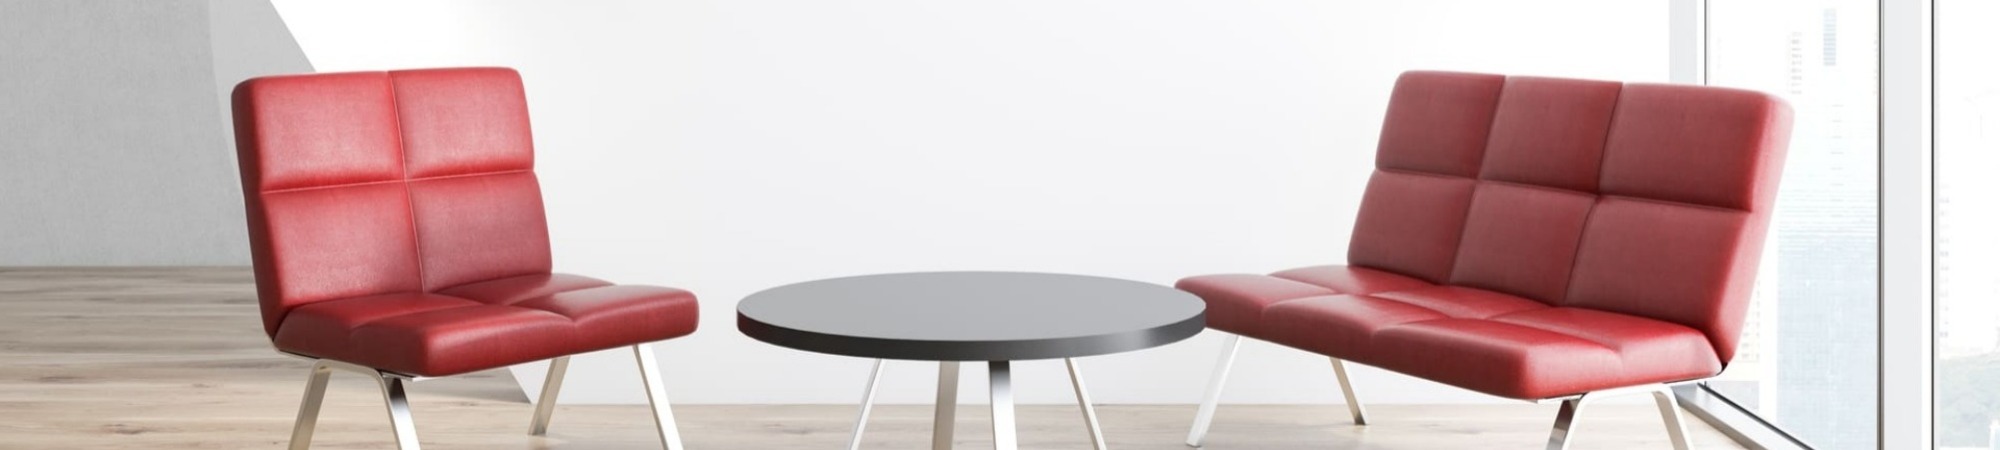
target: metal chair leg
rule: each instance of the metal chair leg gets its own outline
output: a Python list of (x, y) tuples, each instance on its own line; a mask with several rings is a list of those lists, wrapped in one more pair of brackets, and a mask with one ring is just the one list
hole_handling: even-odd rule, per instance
[(1677, 406), (1675, 397), (1670, 387), (1662, 385), (1652, 393), (1668, 432), (1669, 438), (1675, 450), (1689, 450), (1691, 446), (1684, 418), (1680, 410)]
[(416, 450), (420, 448), (407, 398), (405, 386), (408, 381), (404, 378), (386, 373), (378, 373), (376, 379), (384, 396), (385, 404), (399, 450)]
[(1366, 412), (1363, 406), (1358, 400), (1356, 391), (1351, 382), (1343, 360), (1331, 358), (1332, 364), (1354, 424), (1367, 426)]
[[(667, 450), (684, 450), (676, 425), (665, 389), (660, 377), (660, 370), (651, 344), (636, 344), (633, 348), (644, 387), (646, 391), (663, 447)], [(550, 405), (555, 402), (551, 398)]]
[(530, 435), (541, 436), (545, 435), (555, 407), (568, 365), (570, 357), (565, 356), (552, 359), (539, 397), (529, 431)]
[(1573, 432), (1577, 413), (1587, 400), (1591, 399), (1590, 394), (1562, 401), (1546, 447), (1547, 450), (1568, 450), (1573, 440)]
[(953, 445), (955, 425), (955, 413), (957, 409), (959, 362), (954, 361), (944, 361), (939, 363), (939, 371), (936, 402), (933, 422), (934, 426), (932, 450), (950, 450)]
[(1095, 411), (1084, 384), (1078, 363), (1073, 358), (1064, 358), (1073, 389), (1082, 413), (1095, 450), (1107, 450), (1104, 437)]
[(868, 380), (857, 421), (850, 440), (849, 450), (858, 450), (869, 418), (880, 377), (883, 371), (884, 365), (884, 360), (876, 360)]
[(1224, 386), (1240, 345), (1241, 336), (1230, 335), (1226, 339), (1215, 368), (1209, 388), (1198, 410), (1185, 443), (1191, 447), (1200, 447), (1213, 420)]
[(332, 369), (325, 362), (316, 362), (310, 370), (304, 395), (297, 416), (289, 449), (294, 450), (307, 450), (315, 430), (317, 418), (321, 409)]
[(1675, 450), (1689, 450), (1691, 446), (1684, 420), (1678, 407), (1670, 386), (1663, 384), (1658, 385), (1626, 387), (1591, 392), (1562, 400), (1546, 449), (1551, 450), (1568, 450), (1575, 437), (1575, 422), (1579, 412), (1582, 407), (1603, 397), (1643, 393), (1652, 395), (1668, 431), (1670, 441)]

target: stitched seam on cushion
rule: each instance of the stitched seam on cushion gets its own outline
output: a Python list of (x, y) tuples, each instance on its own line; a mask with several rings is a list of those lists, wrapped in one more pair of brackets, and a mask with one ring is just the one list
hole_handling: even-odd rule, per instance
[(1602, 196), (1602, 187), (1604, 183), (1604, 169), (1608, 154), (1609, 144), (1616, 133), (1615, 126), (1617, 122), (1618, 113), (1623, 103), (1624, 90), (1629, 87), (1630, 83), (1622, 83), (1614, 100), (1611, 113), (1607, 115), (1604, 139), (1599, 148), (1599, 162), (1597, 170), (1597, 178), (1594, 188), (1594, 194)]
[(1596, 339), (1573, 333), (1550, 328), (1536, 324), (1515, 322), (1495, 319), (1490, 321), (1498, 323), (1545, 331), (1595, 343), (1598, 345), (1608, 348), (1621, 351), (1621, 356), (1623, 346), (1616, 340), (1607, 341)]
[(347, 328), (351, 336), (353, 331), (357, 330), (365, 326), (385, 320), (417, 314), (439, 311), (476, 307), (486, 305), (481, 304), (479, 305), (457, 305), (448, 307), (403, 313), (375, 318), (353, 324), (353, 325)]
[(350, 330), (350, 335), (361, 330), (367, 326), (371, 326), (383, 321), (403, 317), (434, 312), (468, 308), (487, 307), (493, 307), (537, 313), (541, 313), (563, 318), (573, 325), (576, 321), (566, 316), (549, 311), (527, 308), (517, 308), (482, 304), (480, 305), (466, 305), (455, 308), (446, 308), (392, 316), (370, 321), (365, 324), (353, 326)]
[(1568, 305), (1572, 297), (1572, 291), (1579, 271), (1578, 262), (1584, 250), (1585, 238), (1589, 233), (1591, 224), (1596, 219), (1595, 210), (1604, 199), (1602, 195), (1598, 195), (1585, 212), (1585, 218), (1575, 239), (1572, 256), (1568, 264), (1569, 268), (1565, 281), (1565, 287), (1561, 292), (1561, 298), (1553, 299), (1549, 304), (1556, 305)]
[[(1608, 344), (1604, 342), (1569, 333), (1556, 330), (1517, 323), (1491, 319), (1458, 319), (1460, 320), (1477, 321), (1503, 325), (1545, 332), (1573, 339), (1607, 349), (1620, 356), (1621, 365), (1624, 357), (1620, 347)], [(1487, 333), (1476, 333), (1483, 335)]]
[(1499, 185), (1544, 191), (1554, 193), (1571, 194), (1580, 196), (1599, 197), (1597, 193), (1531, 183), (1520, 182), (1501, 180), (1491, 180), (1481, 179), (1480, 181)]
[[(1458, 318), (1443, 311), (1438, 310), (1434, 308), (1389, 298), (1379, 297), (1370, 295), (1365, 297), (1373, 299), (1391, 302), (1416, 308), (1436, 314), (1443, 317), (1436, 319), (1427, 319), (1422, 321), (1447, 319)], [(1405, 323), (1412, 323), (1410, 322), (1402, 322)]]
[(1645, 197), (1610, 194), (1599, 194), (1598, 196), (1604, 198), (1612, 198), (1631, 201), (1655, 204), (1665, 206), (1675, 206), (1719, 212), (1730, 212), (1751, 213), (1752, 211), (1745, 209), (1708, 205)]
[(396, 94), (396, 77), (390, 73), (385, 73), (388, 83), (392, 109), (392, 113), (396, 116), (396, 125), (397, 149), (402, 161), (403, 172), (401, 182), (405, 192), (409, 217), (408, 222), (412, 232), (413, 246), (418, 261), (417, 268), (421, 292), (430, 292), (429, 281), (426, 276), (425, 261), (423, 255), (423, 238), (417, 223), (414, 198), (410, 185), (410, 162), (406, 146), (406, 137), (403, 129), (400, 100)]
[(1516, 77), (1508, 76), (1502, 78), (1500, 88), (1489, 110), (1488, 131), (1479, 148), (1480, 154), (1470, 179), (1473, 183), (1473, 191), (1470, 195), (1466, 206), (1460, 217), (1460, 234), (1454, 243), (1450, 266), (1445, 271), (1443, 283), (1450, 283), (1456, 274), (1466, 236), (1470, 231), (1468, 223), (1473, 206), (1478, 199), (1480, 183), (1485, 182), (1480, 177), (1484, 167), (1484, 161), (1490, 151), (1491, 140), (1498, 117), (1498, 107), (1506, 94), (1508, 84)]
[(1491, 106), (1488, 124), (1488, 133), (1480, 146), (1479, 162), (1475, 164), (1472, 176), (1468, 178), (1473, 182), (1472, 192), (1469, 196), (1467, 204), (1460, 217), (1460, 234), (1454, 243), (1450, 263), (1440, 284), (1450, 284), (1456, 277), (1465, 239), (1470, 232), (1469, 222), (1470, 214), (1479, 196), (1480, 184), (1486, 181), (1481, 178), (1484, 166), (1484, 161), (1490, 150), (1491, 140), (1498, 117), (1498, 107), (1506, 94), (1508, 82), (1517, 77), (1509, 76), (1502, 78), (1500, 92), (1496, 94), (1494, 102)]
[(1506, 311), (1481, 317), (1481, 316), (1458, 317), (1437, 309), (1422, 305), (1389, 297), (1384, 297), (1373, 295), (1368, 295), (1368, 297), (1395, 302), (1432, 311), (1437, 313), (1448, 319), (1459, 319), (1488, 320), (1494, 317), (1545, 308), (1531, 308)]
[(562, 294), (605, 288), (618, 287), (617, 285), (605, 285), (601, 286), (593, 286), (581, 288), (558, 291), (539, 296), (529, 297), (509, 302), (501, 303), (492, 303), (490, 304), (500, 306), (519, 307), (518, 304), (533, 301), (553, 298), (554, 296)]
[(1336, 290), (1315, 284), (1271, 275), (1247, 274), (1239, 274), (1255, 277), (1259, 277), (1282, 281), (1283, 282), (1302, 285), (1315, 289), (1327, 291), (1327, 293), (1316, 293), (1274, 301), (1272, 304), (1279, 302), (1292, 300), (1309, 297), (1329, 295), (1340, 295), (1345, 294)]
[(1389, 168), (1377, 168), (1376, 170), (1387, 173), (1422, 176), (1437, 178), (1478, 181), (1474, 178), (1416, 170)]
[(1484, 161), (1490, 151), (1491, 139), (1493, 135), (1498, 116), (1498, 108), (1507, 92), (1508, 83), (1518, 77), (1510, 76), (1504, 76), (1501, 81), (1500, 89), (1489, 109), (1488, 131), (1479, 148), (1480, 153), (1472, 174), (1469, 178), (1478, 181), (1484, 167)]
[(1551, 302), (1556, 305), (1568, 305), (1572, 297), (1572, 293), (1579, 268), (1577, 264), (1584, 250), (1584, 238), (1589, 234), (1591, 222), (1595, 219), (1595, 210), (1603, 201), (1606, 196), (1601, 192), (1604, 179), (1603, 171), (1608, 157), (1608, 146), (1616, 132), (1615, 128), (1619, 109), (1622, 104), (1624, 91), (1629, 83), (1620, 85), (1610, 114), (1608, 114), (1605, 137), (1599, 148), (1599, 162), (1597, 170), (1598, 175), (1594, 188), (1598, 191), (1591, 193), (1598, 198), (1591, 203), (1590, 207), (1585, 213), (1585, 220), (1577, 236), (1573, 253), (1569, 265), (1569, 273), (1565, 281), (1565, 287), (1562, 292), (1562, 297)]
[(1335, 294), (1357, 294), (1360, 292), (1345, 292), (1332, 286), (1328, 286), (1302, 279), (1290, 277), (1276, 273), (1263, 276), (1271, 278), (1309, 285), (1330, 291)]
[(1263, 317), (1271, 307), (1286, 303), (1290, 303), (1319, 298), (1338, 297), (1368, 298), (1388, 301), (1409, 306), (1441, 316), (1436, 318), (1419, 319), (1388, 324), (1373, 330), (1368, 331), (1366, 335), (1372, 340), (1375, 335), (1387, 330), (1408, 325), (1444, 320), (1451, 320), (1458, 319), (1431, 308), (1364, 294), (1338, 294), (1336, 295), (1329, 295), (1302, 297), (1273, 303), (1264, 309), (1259, 311), (1259, 321), (1263, 322)]
[[(440, 180), (481, 176), (503, 175), (523, 173), (532, 173), (532, 169), (514, 169), (499, 171), (417, 177), (407, 177), (408, 170), (406, 166), (405, 171), (405, 178), (401, 179), (308, 186), (259, 191), (262, 193), (271, 194), (345, 187), (353, 187), (422, 181)], [(404, 161), (407, 165), (407, 155)]]
[(553, 279), (559, 276), (564, 276), (604, 283), (607, 285), (616, 285), (608, 281), (579, 275), (561, 274), (549, 272), (537, 272), (527, 274), (507, 276), (477, 280), (440, 288), (439, 291), (447, 291), (461, 289), (469, 286), (485, 284), (496, 282), (502, 280), (526, 276), (541, 275), (545, 275)]

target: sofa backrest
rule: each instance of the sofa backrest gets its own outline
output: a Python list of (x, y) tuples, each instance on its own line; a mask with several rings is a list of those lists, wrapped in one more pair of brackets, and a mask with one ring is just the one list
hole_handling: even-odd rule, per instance
[(1555, 305), (1612, 311), (1679, 323), (1704, 332), (1726, 363), (1733, 355), (1745, 315), (1790, 133), (1791, 111), (1780, 99), (1761, 93), (1722, 88), (1441, 72), (1408, 72), (1397, 80), (1382, 130), (1374, 172), (1369, 181), (1350, 244), (1349, 263), (1438, 282), (1503, 292)]

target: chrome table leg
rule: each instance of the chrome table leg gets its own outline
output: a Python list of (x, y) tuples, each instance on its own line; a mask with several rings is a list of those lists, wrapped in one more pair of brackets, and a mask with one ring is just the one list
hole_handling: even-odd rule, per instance
[(947, 450), (952, 449), (955, 425), (955, 413), (957, 409), (959, 362), (954, 361), (941, 361), (939, 365), (939, 372), (933, 426), (932, 450)]
[(884, 368), (884, 360), (876, 360), (868, 380), (857, 421), (850, 440), (849, 450), (858, 450), (868, 421), (880, 377)]
[(992, 424), (995, 450), (1013, 450), (1017, 448), (1014, 404), (1009, 361), (992, 361), (988, 363), (989, 370)]
[(1220, 356), (1216, 364), (1211, 383), (1202, 403), (1199, 407), (1185, 444), (1191, 447), (1200, 447), (1212, 422), (1227, 378), (1241, 342), (1241, 336), (1229, 335), (1226, 339)]
[(1105, 442), (1097, 416), (1084, 384), (1078, 363), (1070, 357), (1064, 359), (1077, 401), (1080, 407), (1095, 450), (1107, 450)]
[[(660, 377), (661, 373), (651, 344), (636, 344), (633, 348), (642, 381), (653, 413), (654, 419), (663, 447), (667, 450), (684, 450), (671, 409), (664, 385)], [(553, 399), (549, 399), (549, 404), (554, 404)]]
[(570, 357), (565, 356), (552, 359), (542, 389), (530, 427), (529, 434), (539, 436), (545, 435), (554, 410), (569, 362)]

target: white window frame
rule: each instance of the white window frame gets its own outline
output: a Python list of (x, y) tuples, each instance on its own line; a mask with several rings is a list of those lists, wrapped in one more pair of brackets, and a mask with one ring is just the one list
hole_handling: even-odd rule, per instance
[(1881, 449), (1935, 448), (1934, 407), (1935, 322), (1933, 221), (1934, 157), (1934, 0), (1881, 0), (1880, 113), (1881, 285), (1878, 411), (1878, 432)]

